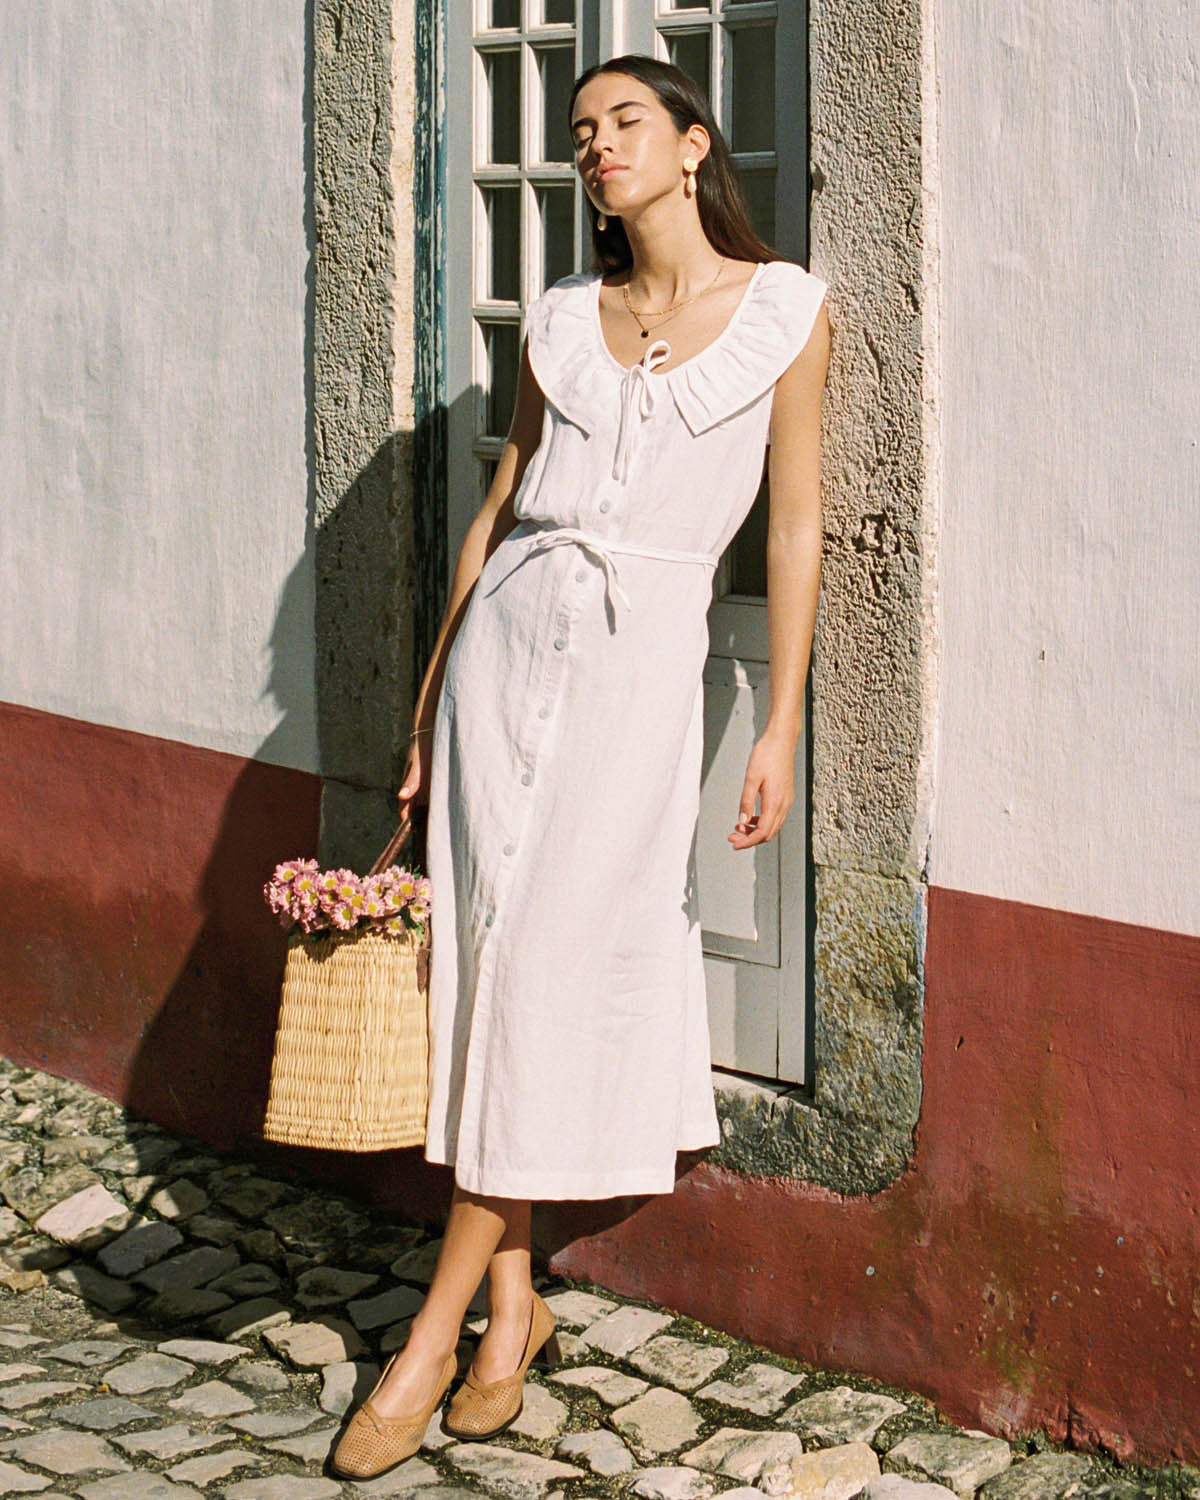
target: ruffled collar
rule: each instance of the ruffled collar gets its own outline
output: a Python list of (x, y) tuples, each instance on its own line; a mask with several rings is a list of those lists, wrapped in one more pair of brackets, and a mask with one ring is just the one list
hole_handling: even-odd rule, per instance
[[(759, 262), (726, 326), (703, 350), (667, 372), (648, 372), (647, 379), (666, 385), (690, 430), (697, 434), (743, 410), (770, 388), (804, 346), (827, 285), (802, 267), (789, 261)], [(630, 378), (629, 369), (616, 360), (603, 339), (599, 314), (599, 289), (602, 271), (574, 273), (559, 280), (531, 305), (527, 321), (530, 363), (544, 393), (569, 421), (589, 433), (596, 426), (598, 401)]]

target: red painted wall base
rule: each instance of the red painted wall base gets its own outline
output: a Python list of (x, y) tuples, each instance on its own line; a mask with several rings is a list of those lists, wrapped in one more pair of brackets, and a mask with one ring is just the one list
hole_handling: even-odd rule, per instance
[[(668, 1197), (538, 1206), (536, 1231), (554, 1270), (658, 1302), (782, 1353), (894, 1382), (930, 1395), (954, 1420), (1008, 1436), (1043, 1428), (1055, 1439), (1152, 1461), (1200, 1462), (1200, 1125), (1195, 1108), (1200, 1062), (1200, 939), (938, 888), (930, 890), (922, 1106), (912, 1166), (885, 1192), (848, 1200), (800, 1181), (736, 1176), (699, 1160)], [(263, 1112), (284, 954), (284, 935), (262, 902), (261, 887), (278, 859), (316, 851), (319, 777), (10, 705), (0, 707), (0, 753), (7, 771), (0, 865), (6, 889), (0, 1054), (80, 1081), (164, 1124), (226, 1148), (253, 1149)], [(261, 1154), (299, 1166), (312, 1178), (435, 1223), (444, 1211), (452, 1176), (413, 1150), (358, 1156), (257, 1147)]]

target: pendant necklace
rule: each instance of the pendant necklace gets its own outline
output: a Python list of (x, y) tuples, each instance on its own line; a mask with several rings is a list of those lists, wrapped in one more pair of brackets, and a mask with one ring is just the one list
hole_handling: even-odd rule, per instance
[[(651, 313), (647, 315), (661, 318), (660, 323), (655, 325), (655, 329), (676, 312), (686, 306), (698, 296), (712, 287), (720, 275), (726, 260), (722, 257), (716, 273), (708, 285), (699, 292), (684, 300), (670, 306), (661, 313)], [(642, 339), (648, 338), (650, 330), (645, 327), (637, 310), (633, 308), (629, 300), (628, 283), (622, 285), (623, 296), (627, 309), (639, 323)]]

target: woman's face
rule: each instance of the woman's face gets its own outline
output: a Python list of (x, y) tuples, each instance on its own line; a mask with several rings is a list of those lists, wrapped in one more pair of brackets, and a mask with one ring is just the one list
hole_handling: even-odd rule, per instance
[(576, 96), (571, 121), (576, 163), (589, 198), (600, 212), (617, 216), (630, 216), (662, 196), (683, 190), (682, 160), (690, 154), (698, 161), (704, 153), (686, 135), (680, 136), (670, 116), (650, 87), (624, 74), (599, 74), (587, 83)]

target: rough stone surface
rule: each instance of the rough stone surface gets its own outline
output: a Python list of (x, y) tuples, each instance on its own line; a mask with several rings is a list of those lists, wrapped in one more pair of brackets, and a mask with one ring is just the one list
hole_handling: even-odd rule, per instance
[(5, 1461), (0, 1461), (0, 1495), (11, 1496), (36, 1493), (47, 1489), (54, 1481), (44, 1476), (39, 1476)]
[(660, 1387), (652, 1387), (646, 1393), (612, 1412), (610, 1422), (621, 1434), (639, 1459), (651, 1461), (665, 1453), (672, 1452), (695, 1438), (703, 1423), (689, 1399), (677, 1392)]
[(604, 1314), (587, 1326), (579, 1336), (581, 1344), (617, 1357), (623, 1357), (675, 1321), (671, 1315), (646, 1308), (626, 1305)]
[(341, 1430), (341, 1423), (311, 1429), (296, 1436), (283, 1438), (263, 1443), (267, 1450), (295, 1457), (306, 1463), (320, 1463), (331, 1451)]
[(262, 1467), (266, 1461), (262, 1455), (234, 1448), (229, 1448), (184, 1459), (176, 1463), (165, 1471), (168, 1477), (178, 1482), (195, 1484), (203, 1487), (215, 1481), (226, 1478), (242, 1469)]
[(858, 1391), (846, 1386), (838, 1386), (801, 1398), (779, 1414), (778, 1424), (795, 1430), (803, 1439), (825, 1446), (858, 1441), (869, 1442), (886, 1420), (906, 1410), (903, 1403), (880, 1393)]
[(566, 1461), (582, 1462), (595, 1473), (610, 1476), (631, 1471), (637, 1465), (627, 1446), (611, 1431), (602, 1428), (568, 1434), (559, 1440), (555, 1452)]
[(81, 1500), (202, 1500), (201, 1492), (190, 1486), (176, 1484), (164, 1476), (142, 1472), (138, 1474), (93, 1482), (77, 1490)]
[(96, 1431), (108, 1431), (137, 1421), (152, 1420), (155, 1414), (151, 1409), (122, 1397), (116, 1396), (72, 1403), (55, 1409), (51, 1415), (64, 1424)]
[(795, 1454), (788, 1465), (780, 1465), (781, 1472), (764, 1474), (760, 1480), (761, 1487), (770, 1494), (784, 1494), (797, 1500), (850, 1500), (880, 1474), (879, 1458), (866, 1442), (852, 1442), (833, 1447)]
[(544, 1297), (558, 1324), (576, 1330), (584, 1329), (594, 1324), (605, 1314), (616, 1310), (619, 1304), (611, 1299), (573, 1289), (558, 1292)]
[(224, 1488), (222, 1494), (225, 1500), (333, 1500), (342, 1494), (341, 1485), (330, 1479), (288, 1475), (278, 1475), (269, 1477), (245, 1480)]
[(793, 1433), (725, 1427), (702, 1443), (681, 1453), (681, 1462), (712, 1471), (752, 1484), (766, 1471), (791, 1462), (802, 1450), (801, 1440)]
[(252, 1398), (221, 1380), (213, 1379), (190, 1388), (167, 1404), (174, 1410), (206, 1418), (222, 1417), (243, 1413), (252, 1409), (255, 1403)]
[(300, 1323), (290, 1323), (277, 1328), (267, 1328), (263, 1334), (263, 1342), (298, 1368), (311, 1369), (349, 1360), (366, 1351), (367, 1347), (353, 1326), (338, 1318), (327, 1316), (317, 1320)]
[(628, 1362), (651, 1379), (659, 1380), (679, 1390), (693, 1390), (711, 1377), (716, 1370), (728, 1360), (728, 1351), (683, 1338), (664, 1334), (652, 1338), (629, 1353)]
[(578, 1387), (592, 1392), (607, 1406), (614, 1407), (626, 1404), (649, 1389), (649, 1382), (605, 1366), (588, 1365), (572, 1368), (557, 1368), (549, 1372), (549, 1377), (552, 1381), (570, 1387)]
[(222, 1366), (244, 1357), (247, 1351), (244, 1346), (214, 1341), (186, 1338), (166, 1340), (158, 1345), (159, 1352), (198, 1364)]
[(303, 1306), (311, 1308), (341, 1304), (358, 1296), (379, 1281), (378, 1274), (336, 1269), (331, 1267), (320, 1266), (304, 1272), (296, 1279), (297, 1299)]
[(49, 1470), (58, 1475), (79, 1475), (94, 1471), (109, 1472), (127, 1472), (130, 1466), (103, 1437), (62, 1427), (51, 1427), (32, 1434), (0, 1443), (0, 1449), (20, 1462)]
[(55, 1398), (85, 1388), (77, 1382), (40, 1380), (24, 1382), (0, 1389), (0, 1409), (9, 1412), (20, 1411), (30, 1407), (41, 1405)]
[(888, 1450), (882, 1465), (884, 1470), (919, 1479), (930, 1479), (951, 1489), (964, 1500), (970, 1500), (978, 1487), (1011, 1464), (1012, 1456), (1008, 1444), (998, 1438), (936, 1432), (912, 1432)]
[[(711, 1476), (687, 1465), (671, 1465), (647, 1468), (640, 1471), (630, 1486), (632, 1492), (649, 1500), (700, 1500), (714, 1493), (716, 1486)], [(760, 1496), (762, 1491), (751, 1490), (751, 1495)]]
[(898, 1474), (885, 1472), (869, 1482), (862, 1492), (863, 1500), (956, 1500), (953, 1491), (943, 1486), (927, 1481), (914, 1480)]
[(978, 1492), (979, 1500), (1064, 1500), (1073, 1487), (1083, 1482), (1094, 1468), (1093, 1462), (1086, 1454), (1043, 1452), (1032, 1456), (1003, 1470), (983, 1483)]
[[(0, 1060), (0, 1238), (11, 1263), (0, 1267), (0, 1391), (13, 1410), (0, 1418), (0, 1472), (44, 1500), (243, 1495), (258, 1500), (318, 1493), (440, 1500), (621, 1500), (764, 1500), (1063, 1500), (1200, 1500), (1200, 1472), (1175, 1465), (1168, 1485), (1102, 1456), (1039, 1451), (945, 1424), (925, 1398), (886, 1393), (867, 1380), (803, 1392), (804, 1381), (824, 1381), (695, 1325), (673, 1336), (669, 1312), (558, 1283), (539, 1271), (534, 1282), (556, 1312), (563, 1363), (529, 1371), (521, 1415), (493, 1444), (459, 1443), (441, 1426), (444, 1407), (429, 1419), (418, 1455), (368, 1484), (338, 1484), (322, 1472), (346, 1411), (375, 1384), (382, 1355), (403, 1343), (440, 1247), (423, 1229), (366, 1211), (337, 1195), (281, 1186), (250, 1164), (176, 1145), (105, 1101)], [(181, 1235), (177, 1247), (124, 1278), (98, 1270), (102, 1250), (115, 1265), (120, 1238), (151, 1223), (136, 1212), (156, 1213)], [(70, 1133), (106, 1137), (112, 1148), (93, 1169), (39, 1166), (44, 1139), (69, 1144)], [(70, 1247), (37, 1231), (35, 1221), (80, 1193), (99, 1212), (96, 1185), (120, 1211), (89, 1227), (77, 1201), (57, 1227), (79, 1237)], [(333, 1328), (363, 1357), (298, 1367), (292, 1356)], [(464, 1317), (463, 1350), (486, 1326), (486, 1284), (480, 1283)], [(167, 1183), (195, 1185), (167, 1207), (195, 1210), (173, 1214), (150, 1207)], [(154, 1175), (150, 1155), (173, 1162), (170, 1179)], [(229, 1298), (217, 1281), (238, 1293), (269, 1285), (273, 1292)], [(270, 1199), (259, 1221), (245, 1213)], [(230, 1334), (211, 1326), (224, 1313)]]
[(790, 1370), (781, 1370), (778, 1365), (757, 1363), (748, 1365), (728, 1380), (712, 1380), (695, 1393), (708, 1401), (719, 1401), (724, 1406), (735, 1406), (761, 1417), (767, 1417), (780, 1408), (797, 1386), (803, 1384), (804, 1376), (795, 1374)]
[(148, 1206), (157, 1214), (166, 1219), (186, 1220), (209, 1204), (209, 1196), (204, 1190), (188, 1179), (180, 1179), (150, 1195)]
[(227, 1247), (204, 1245), (160, 1261), (137, 1273), (136, 1281), (158, 1292), (197, 1288), (237, 1266), (238, 1258), (237, 1252)]
[(289, 1321), (292, 1315), (286, 1305), (270, 1297), (258, 1297), (235, 1305), (209, 1318), (206, 1325), (219, 1339), (244, 1337)]
[(111, 1440), (125, 1452), (131, 1455), (147, 1455), (158, 1460), (171, 1460), (183, 1454), (201, 1451), (218, 1445), (227, 1439), (219, 1433), (196, 1432), (184, 1423), (174, 1423), (163, 1427), (124, 1435), (115, 1435)]
[(326, 1412), (337, 1415), (345, 1413), (353, 1402), (363, 1399), (378, 1379), (380, 1368), (378, 1364), (350, 1361), (338, 1361), (324, 1367), (322, 1373), (322, 1387), (319, 1398), (320, 1408)]
[(127, 1230), (97, 1252), (97, 1257), (104, 1270), (112, 1276), (129, 1277), (166, 1255), (183, 1243), (183, 1235), (174, 1225), (158, 1220), (148, 1220)]
[(128, 1214), (128, 1205), (117, 1199), (98, 1180), (55, 1205), (37, 1219), (34, 1225), (38, 1230), (68, 1244), (75, 1244), (88, 1238), (89, 1233), (113, 1219), (119, 1219)]
[(96, 1368), (115, 1362), (134, 1345), (128, 1340), (104, 1339), (86, 1339), (73, 1341), (40, 1351), (42, 1357), (86, 1368)]
[(123, 1309), (136, 1300), (136, 1291), (125, 1282), (109, 1276), (86, 1263), (80, 1262), (57, 1269), (50, 1278), (57, 1286), (106, 1311), (114, 1312)]
[(310, 1425), (320, 1417), (321, 1411), (307, 1405), (296, 1405), (282, 1411), (266, 1412), (256, 1412), (252, 1415), (231, 1419), (226, 1425), (235, 1430), (259, 1437), (279, 1437), (297, 1432)]
[(400, 1286), (368, 1298), (354, 1299), (347, 1303), (347, 1313), (357, 1328), (363, 1331), (374, 1329), (415, 1313), (424, 1302), (425, 1294), (411, 1287)]
[(526, 1382), (521, 1411), (508, 1430), (537, 1442), (550, 1441), (563, 1431), (569, 1418), (569, 1408), (538, 1383)]
[(539, 1500), (548, 1485), (559, 1480), (583, 1476), (587, 1471), (574, 1465), (489, 1442), (471, 1441), (447, 1448), (445, 1456), (450, 1463), (488, 1489), (514, 1500)]
[(127, 1363), (109, 1370), (105, 1382), (114, 1390), (125, 1395), (136, 1395), (152, 1390), (175, 1386), (193, 1374), (195, 1368), (191, 1363), (168, 1355), (155, 1352), (140, 1355)]

